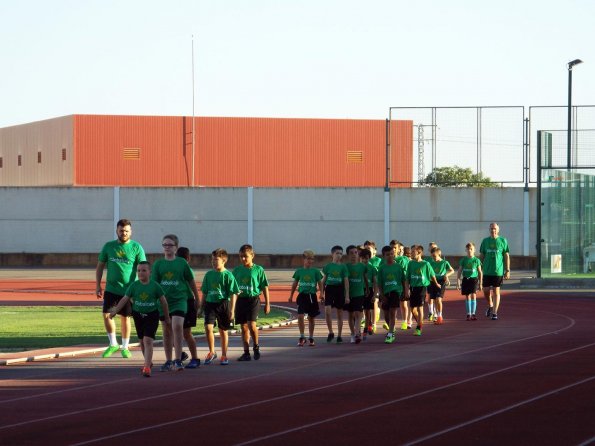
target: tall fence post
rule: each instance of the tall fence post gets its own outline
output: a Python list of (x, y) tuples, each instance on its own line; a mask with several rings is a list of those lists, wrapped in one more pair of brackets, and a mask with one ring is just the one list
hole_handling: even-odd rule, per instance
[(253, 195), (254, 187), (248, 187), (247, 190), (247, 243), (253, 246), (254, 224), (254, 219), (253, 206), (254, 200)]
[[(117, 186), (113, 188), (113, 227), (115, 232), (117, 229), (117, 223), (120, 219), (120, 188), (121, 187)], [(117, 239), (117, 233), (116, 235), (115, 233), (116, 237)]]

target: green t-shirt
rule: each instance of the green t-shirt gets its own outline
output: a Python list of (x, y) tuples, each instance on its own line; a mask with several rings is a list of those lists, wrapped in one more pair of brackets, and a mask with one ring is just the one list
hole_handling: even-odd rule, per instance
[(441, 261), (435, 261), (432, 257), (428, 262), (431, 266), (434, 271), (434, 272), (437, 277), (437, 279), (443, 278), (446, 274), (452, 268), (450, 264), (447, 260), (443, 259), (439, 260)]
[(370, 264), (376, 268), (379, 269), (380, 267), (383, 263), (383, 258), (378, 256), (373, 256), (375, 257), (370, 258), (369, 263)]
[(395, 262), (399, 264), (400, 264), (404, 271), (408, 271), (407, 270), (408, 265), (411, 260), (409, 257), (405, 256), (399, 256), (395, 257)]
[(357, 263), (353, 264), (349, 263), (346, 264), (349, 274), (349, 293), (350, 297), (363, 297), (365, 294), (365, 289), (364, 276), (367, 270), (367, 265), (361, 263)]
[(378, 274), (378, 268), (372, 264), (368, 263), (367, 265), (366, 274), (366, 282), (367, 286), (369, 289), (373, 287), (374, 279), (377, 278)]
[(462, 270), (462, 276), (466, 278), (478, 278), (478, 267), (481, 267), (481, 261), (476, 257), (461, 257), (459, 264)]
[(168, 260), (163, 257), (155, 262), (152, 269), (152, 279), (161, 285), (165, 293), (166, 298), (170, 307), (175, 305), (175, 303), (182, 300), (185, 302), (189, 299), (188, 292), (188, 282), (194, 280), (194, 274), (186, 260), (180, 257), (176, 257), (172, 260)]
[(134, 240), (130, 240), (126, 243), (121, 243), (117, 240), (113, 240), (104, 245), (98, 257), (99, 262), (105, 263), (107, 267), (106, 282), (105, 291), (123, 296), (129, 286), (133, 283), (136, 278), (136, 271), (138, 263), (146, 260), (145, 253), (141, 245)]
[(348, 272), (347, 267), (343, 264), (339, 264), (331, 262), (324, 266), (322, 271), (326, 278), (326, 285), (344, 285), (344, 279), (348, 276)]
[(382, 294), (386, 295), (390, 292), (395, 291), (399, 293), (403, 293), (403, 283), (405, 280), (405, 273), (401, 265), (395, 262), (391, 264), (385, 264), (381, 266), (378, 272), (378, 283), (381, 290)]
[(211, 270), (206, 273), (201, 286), (201, 291), (206, 295), (206, 302), (210, 302), (217, 303), (226, 300), (230, 300), (233, 294), (239, 294), (240, 290), (237, 282), (232, 272), (228, 270), (219, 271)]
[(294, 273), (292, 277), (294, 280), (298, 281), (298, 292), (301, 293), (311, 294), (315, 294), (317, 290), (317, 283), (323, 278), (322, 274), (320, 270), (316, 268), (298, 268)]
[(411, 287), (425, 287), (429, 286), (431, 282), (430, 278), (436, 275), (433, 270), (429, 263), (424, 260), (419, 261), (411, 260), (408, 265), (407, 270), (407, 279)]
[(262, 293), (263, 289), (269, 285), (264, 269), (260, 265), (253, 264), (252, 267), (248, 268), (243, 265), (240, 265), (233, 269), (233, 274), (238, 284), (240, 292), (239, 297), (243, 298), (254, 297), (258, 297)]
[(480, 253), (483, 254), (483, 272), (485, 275), (496, 276), (504, 276), (504, 253), (509, 253), (509, 247), (506, 239), (502, 237), (493, 238), (487, 237), (482, 242), (480, 246)]
[(165, 295), (164, 291), (158, 283), (152, 280), (151, 280), (146, 284), (144, 284), (138, 280), (134, 281), (126, 291), (126, 296), (130, 296), (133, 311), (140, 313), (147, 314), (161, 309), (160, 297)]

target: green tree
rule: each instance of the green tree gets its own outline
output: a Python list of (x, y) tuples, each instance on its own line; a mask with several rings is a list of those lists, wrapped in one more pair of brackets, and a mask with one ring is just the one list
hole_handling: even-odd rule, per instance
[(442, 167), (436, 168), (423, 179), (420, 183), (421, 186), (438, 187), (501, 187), (498, 183), (493, 182), (489, 177), (484, 177), (482, 172), (476, 174), (469, 168), (464, 168), (457, 166), (453, 166), (451, 167)]

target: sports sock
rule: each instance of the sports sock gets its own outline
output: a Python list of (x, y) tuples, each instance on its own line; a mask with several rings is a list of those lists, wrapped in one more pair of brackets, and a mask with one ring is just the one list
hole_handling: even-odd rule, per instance
[(471, 314), (471, 306), (470, 301), (471, 300), (467, 299), (465, 301), (466, 314), (469, 315)]
[(108, 338), (110, 347), (111, 346), (118, 346), (116, 335), (115, 333), (107, 333)]
[(122, 348), (124, 349), (128, 349), (129, 345), (130, 338), (122, 338)]
[(476, 313), (477, 306), (477, 302), (475, 299), (471, 301), (471, 313), (474, 314)]

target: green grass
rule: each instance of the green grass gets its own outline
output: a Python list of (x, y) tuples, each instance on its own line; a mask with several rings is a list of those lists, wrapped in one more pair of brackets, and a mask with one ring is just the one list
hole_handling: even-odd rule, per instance
[[(107, 343), (107, 338), (102, 320), (101, 307), (43, 306), (0, 306), (0, 352), (17, 351), (88, 344), (95, 345), (102, 345)], [(283, 311), (272, 308), (270, 314), (265, 316), (261, 309), (258, 325), (267, 325), (287, 319), (287, 313)], [(193, 335), (204, 334), (203, 320), (199, 319), (197, 326), (193, 328)], [(136, 333), (132, 322), (132, 331), (131, 342), (137, 342)], [(117, 332), (120, 333), (118, 317), (116, 318)], [(161, 339), (161, 328), (157, 333), (157, 338)]]

